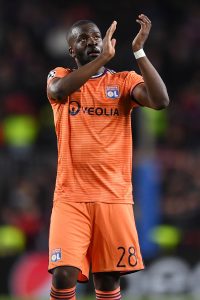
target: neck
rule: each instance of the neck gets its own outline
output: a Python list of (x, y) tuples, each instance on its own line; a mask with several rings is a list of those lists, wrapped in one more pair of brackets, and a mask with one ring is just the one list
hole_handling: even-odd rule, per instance
[(101, 74), (104, 73), (105, 69), (105, 67), (102, 67), (92, 76), (96, 76)]
[[(103, 66), (92, 76), (95, 76), (101, 74), (105, 71), (105, 67)], [(76, 60), (77, 67), (80, 68), (82, 66), (84, 65), (80, 64), (80, 62)]]

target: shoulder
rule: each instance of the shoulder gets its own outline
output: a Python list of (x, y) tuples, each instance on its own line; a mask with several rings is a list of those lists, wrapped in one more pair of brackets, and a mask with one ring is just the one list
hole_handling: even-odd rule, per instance
[(124, 71), (116, 72), (113, 70), (108, 69), (107, 72), (107, 78), (110, 78), (112, 80), (117, 81), (123, 85), (129, 84), (133, 85), (137, 84), (141, 82), (144, 82), (143, 77), (135, 71), (134, 70), (130, 71)]
[(126, 94), (131, 94), (132, 90), (139, 84), (144, 83), (144, 80), (142, 76), (135, 71), (134, 70), (130, 71), (126, 71), (116, 72), (112, 70), (107, 70), (108, 78), (110, 79), (109, 82), (110, 83), (116, 84), (122, 87), (123, 87), (123, 92)]
[(145, 82), (144, 81), (144, 80), (142, 76), (143, 75), (138, 74), (136, 71), (132, 70), (133, 71), (126, 71), (120, 72), (120, 75), (119, 75), (123, 80), (125, 84), (126, 85), (132, 87), (136, 86), (137, 84)]
[(111, 76), (112, 77), (117, 78), (121, 79), (120, 78), (124, 80), (128, 77), (134, 77), (138, 75), (140, 75), (135, 72), (136, 71), (123, 71), (117, 72), (113, 70), (109, 69), (107, 69), (107, 74)]
[(57, 67), (53, 69), (48, 73), (47, 80), (47, 86), (49, 86), (49, 84), (53, 82), (53, 79), (57, 78), (61, 78), (66, 76), (67, 75), (71, 72), (72, 72), (72, 70), (68, 68), (61, 67)]
[(48, 80), (54, 78), (58, 77), (59, 78), (63, 77), (70, 73), (72, 70), (68, 68), (60, 67), (55, 67), (55, 68), (51, 70), (48, 74), (47, 78)]

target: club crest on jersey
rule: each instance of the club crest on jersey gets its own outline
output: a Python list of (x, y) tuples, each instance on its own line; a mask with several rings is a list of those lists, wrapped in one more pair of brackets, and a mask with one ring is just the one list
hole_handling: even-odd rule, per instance
[(119, 87), (117, 86), (107, 86), (106, 89), (106, 97), (108, 98), (115, 99), (119, 97)]
[(56, 71), (53, 70), (49, 72), (48, 77), (49, 78), (51, 78), (55, 77)]
[(57, 249), (52, 250), (51, 257), (51, 262), (55, 262), (61, 259), (62, 255), (61, 254), (61, 249), (59, 248)]

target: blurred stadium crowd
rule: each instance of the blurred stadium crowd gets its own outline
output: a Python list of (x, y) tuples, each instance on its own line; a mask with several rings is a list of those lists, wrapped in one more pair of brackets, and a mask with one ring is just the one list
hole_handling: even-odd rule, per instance
[[(161, 182), (162, 192), (161, 196), (162, 222), (179, 228), (182, 232), (182, 238), (181, 249), (192, 249), (196, 255), (200, 250), (200, 137), (200, 4), (196, 1), (184, 2), (180, 0), (158, 1), (122, 1), (118, 4), (114, 1), (107, 1), (106, 5), (102, 5), (101, 1), (81, 1), (19, 0), (12, 1), (0, 0), (0, 95), (1, 99), (0, 114), (0, 227), (12, 226), (21, 230), (25, 237), (24, 250), (47, 250), (48, 243), (48, 230), (56, 170), (56, 161), (57, 157), (55, 136), (51, 109), (46, 96), (46, 79), (49, 71), (57, 66), (74, 66), (67, 52), (65, 37), (67, 30), (72, 23), (79, 19), (89, 19), (94, 20), (104, 33), (114, 18), (118, 21), (116, 55), (114, 59), (110, 62), (109, 67), (117, 71), (137, 69), (131, 50), (131, 42), (138, 29), (135, 19), (140, 12), (147, 14), (152, 21), (153, 25), (151, 34), (145, 46), (145, 51), (159, 71), (167, 86), (172, 104), (164, 111), (148, 114), (151, 129), (156, 147), (156, 158), (161, 166)], [(8, 249), (0, 229), (0, 255), (8, 254)], [(135, 122), (135, 151), (138, 151), (139, 136)], [(139, 118), (135, 111), (135, 119)]]

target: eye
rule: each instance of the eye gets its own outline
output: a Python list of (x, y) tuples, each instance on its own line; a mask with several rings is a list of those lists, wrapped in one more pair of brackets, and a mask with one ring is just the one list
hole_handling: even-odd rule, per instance
[(87, 40), (85, 39), (87, 38), (83, 37), (81, 39), (80, 37), (80, 42), (85, 42)]
[(85, 41), (86, 43), (86, 37), (85, 36), (81, 36), (78, 38), (78, 42), (84, 43)]

